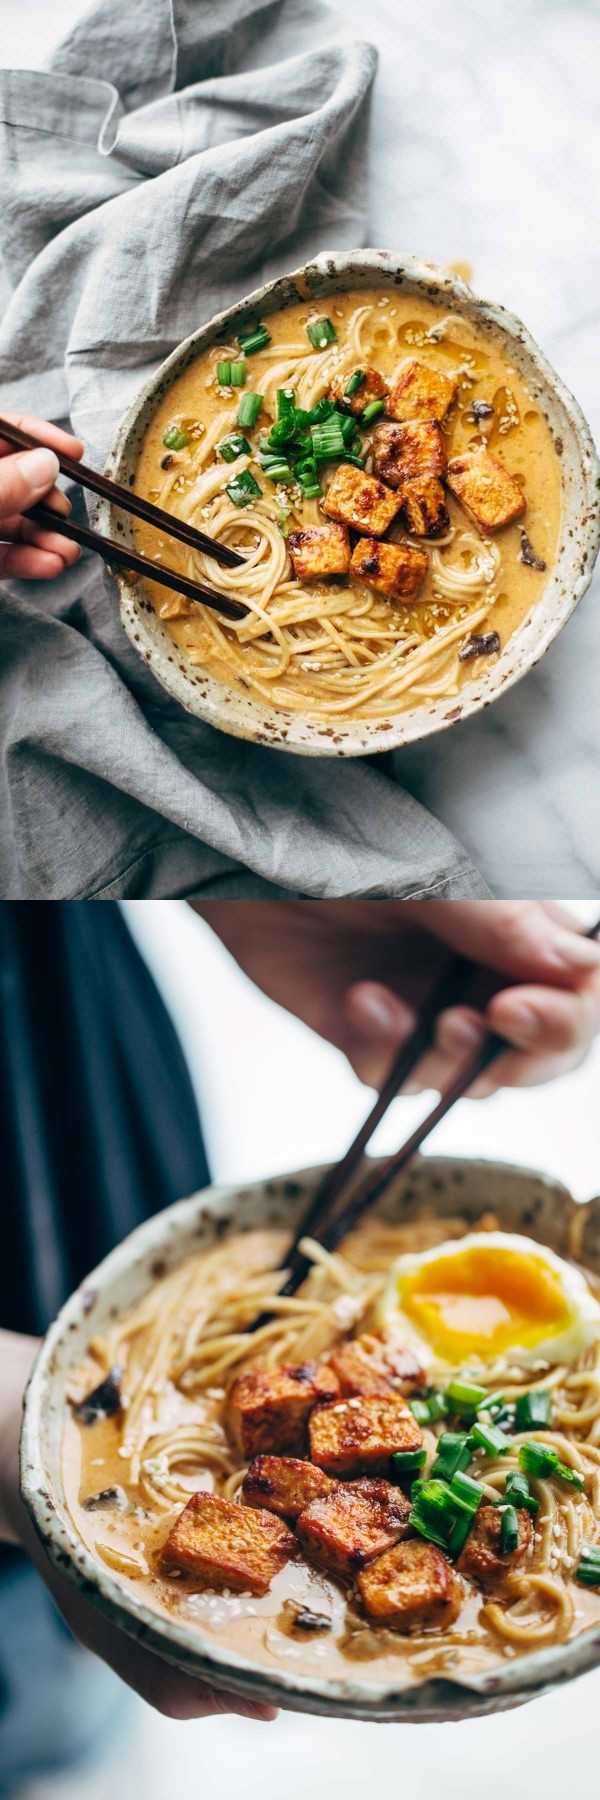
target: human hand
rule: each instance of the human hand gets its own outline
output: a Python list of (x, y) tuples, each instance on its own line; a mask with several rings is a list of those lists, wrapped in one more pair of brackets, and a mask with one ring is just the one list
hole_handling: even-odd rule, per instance
[(0, 436), (0, 576), (37, 580), (55, 578), (78, 559), (81, 550), (77, 544), (46, 528), (40, 527), (27, 517), (28, 510), (42, 500), (56, 512), (66, 516), (72, 510), (68, 499), (55, 485), (59, 470), (57, 451), (61, 451), (78, 460), (83, 456), (83, 445), (81, 441), (47, 422), (34, 417), (6, 414), (7, 419), (54, 448), (40, 447), (30, 451), (16, 450)]
[(471, 1097), (483, 1098), (503, 1086), (523, 1086), (546, 1081), (578, 1066), (600, 1026), (600, 945), (586, 940), (570, 914), (551, 902), (365, 901), (333, 901), (193, 903), (260, 988), (345, 1052), (359, 1078), (372, 1087), (380, 1087), (419, 1010), (453, 953), (469, 958), (474, 965), (465, 1003), (440, 1015), (433, 1050), (420, 1061), (404, 1092), (442, 1087), (477, 1048), (487, 1030), (498, 1031), (511, 1047), (471, 1089)]
[(122, 1680), (158, 1711), (173, 1719), (198, 1719), (226, 1713), (267, 1721), (276, 1717), (276, 1709), (241, 1697), (174, 1668), (157, 1655), (126, 1636), (124, 1632), (101, 1615), (51, 1564), (19, 1496), (18, 1449), (23, 1393), (37, 1348), (35, 1341), (15, 1333), (0, 1331), (0, 1540), (21, 1544), (29, 1555), (76, 1640), (109, 1665)]

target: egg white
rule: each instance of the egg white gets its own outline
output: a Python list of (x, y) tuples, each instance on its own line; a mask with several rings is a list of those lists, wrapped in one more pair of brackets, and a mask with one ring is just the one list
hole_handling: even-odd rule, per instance
[(401, 1255), (391, 1266), (377, 1307), (377, 1323), (381, 1326), (394, 1326), (402, 1330), (408, 1345), (413, 1348), (426, 1368), (438, 1359), (429, 1340), (402, 1308), (399, 1291), (401, 1282), (426, 1264), (462, 1255), (468, 1250), (481, 1246), (511, 1250), (530, 1261), (534, 1260), (555, 1277), (569, 1310), (569, 1322), (559, 1331), (524, 1347), (516, 1341), (501, 1352), (492, 1352), (487, 1360), (483, 1353), (479, 1359), (469, 1355), (469, 1366), (478, 1360), (529, 1368), (542, 1364), (554, 1365), (572, 1362), (600, 1337), (600, 1307), (581, 1272), (550, 1249), (525, 1236), (500, 1232), (471, 1233), (437, 1245), (429, 1250)]

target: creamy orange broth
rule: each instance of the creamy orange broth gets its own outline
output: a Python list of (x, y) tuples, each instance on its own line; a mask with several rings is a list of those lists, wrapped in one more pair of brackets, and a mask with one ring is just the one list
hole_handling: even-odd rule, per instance
[[(442, 307), (407, 295), (366, 289), (332, 296), (318, 306), (302, 302), (266, 319), (272, 346), (248, 357), (246, 388), (252, 390), (273, 365), (272, 349), (306, 342), (306, 324), (318, 316), (331, 315), (342, 353), (347, 350), (349, 322), (360, 306), (374, 309), (363, 331), (364, 354), (352, 362), (369, 361), (387, 378), (411, 354), (438, 370), (459, 375), (459, 393), (444, 426), (448, 457), (484, 442), (524, 488), (528, 509), (522, 517), (486, 539), (447, 490), (446, 497), (452, 527), (498, 546), (501, 561), (491, 586), (482, 596), (494, 601), (478, 631), (497, 630), (503, 646), (530, 614), (549, 576), (521, 561), (521, 530), (524, 526), (536, 553), (550, 570), (556, 555), (561, 511), (560, 460), (545, 417), (517, 370), (508, 363), (493, 336)], [(184, 508), (196, 478), (202, 441), (219, 415), (226, 415), (223, 432), (235, 430), (242, 388), (226, 392), (217, 387), (216, 367), (228, 344), (205, 352), (168, 388), (146, 430), (134, 483), (138, 492), (176, 512)], [(252, 675), (245, 681), (244, 656), (228, 654), (237, 641), (230, 629), (216, 635), (203, 609), (150, 582), (147, 589), (174, 643), (189, 659), (231, 687), (252, 686)], [(420, 643), (430, 642), (443, 626), (467, 617), (473, 606), (436, 599), (431, 561), (436, 539), (413, 539), (428, 550), (431, 566), (413, 604), (378, 600), (379, 614), (416, 633)], [(139, 520), (135, 522), (136, 542), (144, 554), (219, 585), (216, 564), (196, 561), (186, 549)], [(299, 657), (287, 683), (265, 682), (269, 699), (285, 709), (286, 701), (309, 718), (323, 718), (328, 709)], [(456, 652), (468, 634), (468, 623), (462, 640), (455, 642), (447, 661), (432, 667), (431, 682), (442, 672), (448, 683), (440, 692), (456, 693), (487, 666), (488, 658), (459, 663)], [(415, 682), (389, 704), (359, 701), (351, 717), (386, 716), (427, 696), (425, 679)], [(322, 522), (318, 500), (300, 502), (298, 487), (276, 490), (277, 502), (293, 499), (292, 527)], [(166, 452), (162, 435), (174, 421), (190, 438), (186, 450)], [(451, 544), (438, 546), (443, 565), (469, 567), (469, 555)], [(277, 405), (272, 394), (253, 432), (246, 433), (255, 449), (260, 429), (268, 429)], [(211, 500), (193, 512), (193, 522), (210, 533), (215, 501)], [(474, 399), (494, 405), (494, 418), (474, 422), (469, 409)], [(250, 541), (251, 508), (239, 511), (239, 547)], [(274, 500), (274, 489), (257, 463), (251, 462), (265, 499)], [(307, 583), (318, 602), (331, 595), (331, 583)], [(407, 535), (396, 522), (387, 535), (398, 542)], [(448, 323), (440, 339), (426, 336), (445, 319)], [(357, 600), (374, 594), (353, 580)], [(164, 458), (172, 456), (166, 501)], [(231, 465), (222, 464), (223, 484), (231, 478)], [(219, 466), (213, 447), (206, 466)]]
[[(348, 1677), (352, 1663), (365, 1686), (387, 1677), (399, 1689), (430, 1676), (465, 1675), (493, 1667), (500, 1660), (526, 1653), (527, 1648), (503, 1642), (487, 1625), (482, 1613), (486, 1595), (469, 1588), (459, 1617), (447, 1632), (422, 1633), (414, 1639), (370, 1624), (361, 1613), (356, 1594), (297, 1555), (278, 1573), (265, 1597), (198, 1591), (192, 1578), (162, 1574), (159, 1554), (182, 1504), (154, 1513), (143, 1500), (122, 1447), (123, 1421), (116, 1417), (81, 1426), (69, 1410), (64, 1423), (63, 1477), (68, 1508), (79, 1535), (102, 1567), (117, 1571), (122, 1588), (164, 1618), (197, 1624), (224, 1650), (230, 1649), (275, 1674), (280, 1669), (334, 1679)], [(223, 1429), (224, 1388), (190, 1398), (168, 1380), (145, 1412), (143, 1443), (176, 1425), (199, 1422)], [(211, 1282), (223, 1292), (228, 1264), (240, 1273), (278, 1264), (286, 1239), (280, 1230), (262, 1230), (231, 1238), (225, 1246), (207, 1253)], [(462, 1236), (467, 1228), (463, 1220), (425, 1218), (393, 1229), (394, 1253), (424, 1248), (448, 1238)], [(600, 1589), (587, 1589), (571, 1579), (567, 1584), (575, 1608), (571, 1636), (600, 1621)], [(85, 1502), (106, 1488), (123, 1488), (131, 1510), (86, 1510)], [(293, 1625), (293, 1609), (300, 1604), (331, 1619), (330, 1630), (308, 1634)], [(218, 1486), (210, 1471), (177, 1470), (177, 1478), (189, 1493)], [(73, 1393), (79, 1397), (98, 1383), (98, 1365), (91, 1358), (85, 1369), (74, 1372)], [(122, 1556), (131, 1558), (139, 1567), (129, 1576), (120, 1565)], [(361, 1242), (362, 1228), (348, 1242), (348, 1249)]]

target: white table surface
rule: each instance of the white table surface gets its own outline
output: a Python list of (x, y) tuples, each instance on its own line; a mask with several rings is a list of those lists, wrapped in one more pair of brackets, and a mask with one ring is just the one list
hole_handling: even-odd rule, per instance
[[(369, 241), (375, 245), (406, 248), (443, 263), (460, 259), (471, 265), (475, 289), (501, 301), (522, 316), (582, 405), (598, 437), (600, 424), (600, 374), (596, 347), (600, 266), (597, 225), (600, 155), (597, 109), (600, 40), (596, 0), (459, 0), (410, 5), (407, 0), (343, 0), (349, 28), (377, 43), (381, 55), (373, 112)], [(497, 896), (592, 896), (600, 892), (600, 707), (597, 700), (600, 647), (599, 579), (540, 666), (493, 709), (397, 756), (398, 778), (458, 835)], [(83, 0), (0, 0), (0, 63), (39, 65), (66, 29), (87, 10)]]

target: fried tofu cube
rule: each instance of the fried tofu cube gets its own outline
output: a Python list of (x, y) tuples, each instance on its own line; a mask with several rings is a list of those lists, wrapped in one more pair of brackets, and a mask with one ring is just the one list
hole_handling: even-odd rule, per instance
[[(353, 394), (348, 395), (346, 390), (352, 377), (347, 373), (339, 376), (332, 381), (329, 392), (329, 397), (345, 409), (360, 417), (368, 405), (377, 400), (386, 398), (388, 390), (386, 381), (374, 367), (367, 365), (360, 368), (364, 379)], [(352, 371), (352, 376), (360, 372), (358, 368)]]
[(435, 1627), (441, 1629), (448, 1627), (457, 1618), (464, 1596), (462, 1584), (442, 1551), (429, 1542), (414, 1538), (398, 1544), (358, 1574), (357, 1581), (365, 1611), (378, 1623), (408, 1633), (412, 1630)]
[(262, 1455), (253, 1461), (245, 1475), (241, 1491), (245, 1504), (254, 1507), (265, 1508), (293, 1522), (312, 1501), (327, 1495), (337, 1487), (336, 1483), (320, 1469), (309, 1462), (299, 1459)]
[(398, 544), (382, 543), (370, 538), (360, 538), (352, 554), (350, 565), (351, 574), (391, 600), (403, 600), (414, 595), (423, 581), (428, 565), (427, 553), (418, 547), (405, 543)]
[(273, 1579), (295, 1549), (295, 1539), (284, 1523), (267, 1511), (253, 1511), (234, 1502), (204, 1491), (195, 1493), (177, 1518), (167, 1538), (160, 1556), (164, 1570), (174, 1567), (193, 1577), (199, 1588), (226, 1588), (236, 1591), (250, 1590), (258, 1594), (265, 1593)]
[(251, 1370), (235, 1378), (229, 1391), (227, 1407), (227, 1423), (232, 1440), (245, 1459), (252, 1459), (262, 1452), (293, 1450), (302, 1445), (309, 1413), (317, 1405), (331, 1401), (340, 1393), (336, 1375), (328, 1366), (311, 1362), (300, 1365), (286, 1365), (276, 1368)]
[(347, 574), (350, 563), (350, 547), (348, 531), (344, 524), (333, 523), (289, 531), (288, 546), (295, 574), (299, 580), (308, 580)]
[(297, 1519), (297, 1536), (308, 1557), (337, 1575), (348, 1577), (398, 1542), (408, 1532), (411, 1503), (401, 1491), (386, 1481), (365, 1479), (337, 1486), (329, 1495), (311, 1502)]
[(346, 1343), (330, 1355), (330, 1364), (338, 1378), (343, 1397), (398, 1392), (405, 1396), (424, 1384), (427, 1376), (413, 1351), (406, 1347), (401, 1336), (392, 1328), (387, 1327), (363, 1335)]
[(487, 1588), (501, 1589), (516, 1564), (524, 1558), (532, 1539), (532, 1526), (529, 1510), (522, 1508), (518, 1509), (519, 1539), (514, 1551), (503, 1554), (501, 1550), (502, 1515), (499, 1509), (492, 1505), (481, 1505), (458, 1561), (458, 1567), (463, 1574), (478, 1585)]
[(523, 513), (527, 504), (517, 480), (485, 449), (466, 452), (450, 461), (447, 472), (447, 484), (453, 494), (476, 524), (484, 531), (493, 531), (501, 528)]
[(403, 490), (402, 514), (406, 527), (414, 536), (439, 537), (449, 530), (450, 522), (443, 485), (437, 477), (426, 477), (409, 481)]
[(426, 477), (439, 477), (443, 475), (446, 467), (446, 453), (444, 439), (440, 426), (432, 419), (398, 424), (384, 424), (378, 427), (373, 438), (373, 461), (376, 474), (393, 488), (405, 488), (407, 482)]
[(422, 1432), (405, 1400), (399, 1395), (372, 1395), (364, 1397), (351, 1397), (317, 1409), (311, 1416), (309, 1423), (310, 1451), (312, 1461), (332, 1476), (345, 1476), (385, 1473), (391, 1456), (396, 1452), (418, 1449), (422, 1441)]
[(387, 413), (391, 418), (401, 421), (419, 419), (443, 420), (457, 392), (457, 381), (446, 374), (424, 364), (413, 358), (404, 363), (390, 384), (386, 408)]
[(381, 536), (388, 528), (399, 510), (400, 498), (380, 481), (360, 470), (350, 463), (341, 462), (336, 469), (323, 503), (323, 510), (327, 516), (343, 522), (359, 531), (367, 530), (374, 536)]

